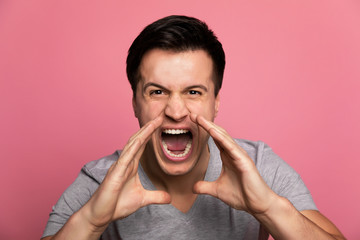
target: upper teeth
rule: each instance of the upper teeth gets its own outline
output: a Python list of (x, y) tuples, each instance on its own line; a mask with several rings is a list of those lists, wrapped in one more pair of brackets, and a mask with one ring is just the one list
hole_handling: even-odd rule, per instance
[(165, 129), (163, 132), (167, 134), (183, 134), (189, 132), (188, 130), (182, 129)]

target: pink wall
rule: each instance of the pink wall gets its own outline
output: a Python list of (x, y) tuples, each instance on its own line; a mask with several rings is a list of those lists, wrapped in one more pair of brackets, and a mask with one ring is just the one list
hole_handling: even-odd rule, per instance
[(124, 70), (127, 49), (134, 38), (144, 26), (154, 20), (169, 14), (183, 14), (195, 16), (208, 22), (223, 43), (227, 54), (227, 66), (221, 98), (221, 106), (217, 123), (225, 128), (235, 137), (265, 141), (300, 173), (312, 192), (319, 209), (333, 221), (349, 239), (360, 239), (359, 221), (360, 217), (359, 166), (360, 110), (360, 2), (355, 0), (333, 1), (326, 0), (274, 1), (206, 1), (183, 0), (179, 1), (114, 1), (75, 0), (71, 1), (25, 0), (20, 1), (0, 0), (0, 151), (2, 155), (0, 173), (1, 194), (0, 207), (0, 239), (39, 239), (52, 206), (67, 186), (73, 181), (83, 164), (106, 155), (123, 146), (129, 136), (137, 130), (137, 124), (131, 109), (131, 94)]

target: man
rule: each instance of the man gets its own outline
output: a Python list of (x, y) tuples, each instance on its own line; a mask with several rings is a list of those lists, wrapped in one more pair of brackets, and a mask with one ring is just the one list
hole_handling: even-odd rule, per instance
[(54, 208), (44, 233), (43, 239), (267, 239), (269, 232), (275, 239), (345, 239), (337, 228), (317, 210), (309, 192), (298, 175), (263, 143), (234, 139), (222, 128), (213, 123), (219, 108), (219, 96), (225, 64), (225, 56), (221, 44), (206, 24), (194, 18), (182, 16), (169, 16), (155, 22), (144, 29), (130, 47), (127, 62), (127, 74), (133, 90), (133, 109), (141, 129), (131, 137), (122, 151), (85, 165), (77, 179), (64, 193)]

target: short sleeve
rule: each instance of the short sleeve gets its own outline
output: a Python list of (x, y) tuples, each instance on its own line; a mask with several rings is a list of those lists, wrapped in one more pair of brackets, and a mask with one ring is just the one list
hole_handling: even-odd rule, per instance
[(91, 177), (83, 170), (82, 170), (74, 182), (67, 188), (58, 201), (55, 206), (54, 205), (50, 214), (47, 224), (42, 237), (50, 236), (56, 234), (73, 214), (77, 211), (88, 201), (99, 185), (97, 181)]
[(102, 158), (98, 160), (92, 161), (88, 163), (83, 167), (78, 176), (72, 184), (67, 188), (53, 208), (42, 237), (50, 236), (56, 234), (74, 213), (80, 209), (91, 197), (105, 177), (109, 168), (118, 158), (120, 154), (120, 151), (116, 151), (111, 155)]
[(261, 175), (265, 181), (272, 190), (279, 195), (288, 199), (294, 206), (298, 211), (309, 210), (318, 210), (314, 202), (310, 192), (297, 172), (277, 155), (273, 151), (270, 147), (262, 142), (260, 142), (258, 148), (256, 163), (256, 165)]

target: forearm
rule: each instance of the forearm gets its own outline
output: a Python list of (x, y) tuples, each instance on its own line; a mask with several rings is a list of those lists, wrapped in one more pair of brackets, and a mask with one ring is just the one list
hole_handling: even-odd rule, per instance
[(106, 227), (107, 226), (99, 227), (92, 226), (85, 218), (81, 208), (80, 210), (72, 215), (66, 223), (59, 231), (59, 232), (52, 237), (51, 240), (70, 240), (74, 239), (75, 240), (98, 240), (103, 232), (105, 231)]
[(255, 218), (264, 226), (273, 237), (275, 239), (312, 239), (316, 240), (327, 239), (344, 239), (341, 234), (337, 235), (333, 234), (333, 235), (327, 232), (310, 220), (301, 213), (285, 198), (279, 197), (275, 202), (271, 209), (263, 214), (254, 214)]

